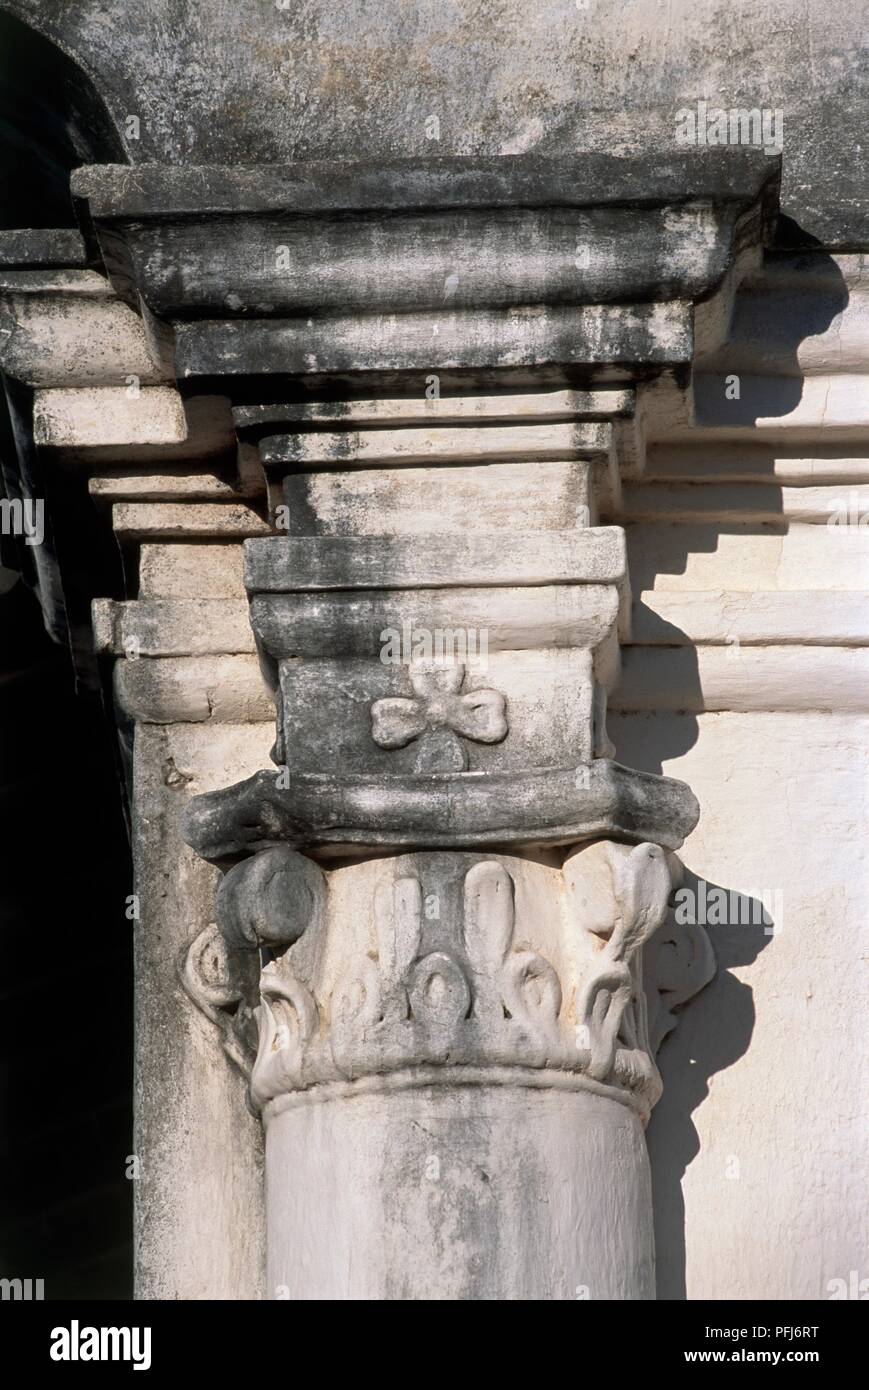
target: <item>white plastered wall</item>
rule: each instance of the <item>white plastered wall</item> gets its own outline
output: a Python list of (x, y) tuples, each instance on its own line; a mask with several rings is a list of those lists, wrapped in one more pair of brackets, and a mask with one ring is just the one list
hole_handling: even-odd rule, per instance
[[(687, 780), (699, 798), (702, 819), (681, 853), (690, 877), (741, 894), (766, 900), (775, 929), (737, 922), (707, 926), (718, 957), (718, 975), (686, 1009), (660, 1057), (665, 1089), (649, 1131), (655, 1189), (659, 1298), (824, 1299), (851, 1295), (868, 1276), (866, 1216), (866, 984), (862, 969), (869, 902), (866, 759), (869, 685), (866, 675), (869, 556), (869, 375), (851, 376), (848, 419), (831, 418), (823, 403), (834, 399), (839, 363), (835, 345), (861, 329), (866, 274), (857, 257), (829, 260), (830, 328), (798, 345), (789, 362), (773, 358), (773, 401), (781, 393), (789, 401), (752, 425), (731, 423), (722, 385), (713, 423), (653, 425), (644, 485), (626, 501), (629, 558), (634, 582), (634, 645), (626, 650), (624, 679), (608, 723), (619, 761)], [(771, 274), (763, 287), (763, 313), (800, 319), (792, 272), (778, 304)], [(727, 346), (727, 372), (740, 372), (739, 343)], [(737, 322), (752, 322), (749, 286)], [(869, 342), (863, 333), (862, 372), (869, 370)]]

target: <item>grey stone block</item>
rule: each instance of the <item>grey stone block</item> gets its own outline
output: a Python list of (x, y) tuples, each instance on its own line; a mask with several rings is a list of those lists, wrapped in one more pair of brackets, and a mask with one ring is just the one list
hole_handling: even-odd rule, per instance
[(347, 776), (262, 772), (233, 787), (195, 798), (182, 817), (182, 837), (205, 858), (217, 861), (232, 860), (282, 842), (316, 854), (375, 852), (379, 849), (479, 846), (521, 848), (568, 844), (603, 836), (634, 843), (649, 841), (676, 850), (699, 819), (697, 800), (685, 783), (634, 771), (602, 758), (584, 767), (498, 774), (453, 773), (430, 776)]

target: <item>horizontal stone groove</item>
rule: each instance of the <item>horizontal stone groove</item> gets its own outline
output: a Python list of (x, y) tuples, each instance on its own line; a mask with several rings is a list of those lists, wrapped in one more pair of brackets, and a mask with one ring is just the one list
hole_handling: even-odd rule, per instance
[(612, 433), (607, 424), (541, 424), (534, 425), (440, 428), (312, 433), (266, 437), (259, 446), (264, 465), (290, 465), (308, 467), (339, 462), (344, 465), (440, 463), (471, 460), (479, 458), (559, 461), (588, 454), (607, 455), (611, 447)]
[(842, 592), (763, 592), (713, 591), (684, 592), (661, 590), (644, 590), (633, 604), (629, 643), (639, 645), (681, 646), (694, 644), (723, 645), (734, 644), (771, 645), (863, 646), (869, 643), (869, 591)]
[(0, 292), (23, 296), (27, 295), (36, 298), (44, 296), (82, 297), (88, 300), (103, 299), (117, 302), (117, 296), (111, 283), (105, 276), (93, 270), (60, 268), (51, 270), (27, 268), (23, 269), (0, 269)]
[(265, 1124), (290, 1111), (311, 1106), (344, 1101), (360, 1096), (391, 1094), (436, 1087), (508, 1086), (532, 1090), (585, 1091), (611, 1099), (636, 1112), (645, 1124), (650, 1114), (649, 1102), (641, 1095), (629, 1089), (596, 1081), (581, 1072), (558, 1070), (554, 1067), (537, 1070), (525, 1067), (454, 1065), (448, 1067), (422, 1066), (344, 1081), (324, 1082), (278, 1096), (263, 1106), (262, 1115)]
[(869, 456), (840, 456), (794, 457), (778, 453), (768, 446), (747, 444), (741, 448), (717, 448), (703, 444), (702, 436), (694, 443), (681, 446), (652, 445), (647, 452), (645, 479), (646, 483), (694, 481), (702, 485), (725, 483), (759, 483), (789, 485), (827, 485), (869, 482)]
[(262, 428), (274, 423), (307, 426), (329, 423), (356, 428), (367, 426), (375, 427), (425, 422), (437, 425), (495, 423), (501, 421), (536, 423), (583, 418), (631, 415), (634, 407), (634, 392), (629, 390), (585, 390), (543, 391), (518, 395), (468, 396), (428, 398), (423, 396), (385, 399), (278, 403), (234, 407), (233, 414), (238, 429)]
[(869, 709), (869, 651), (863, 648), (806, 645), (744, 646), (733, 643), (728, 646), (693, 646), (671, 647), (633, 646), (623, 649), (621, 678), (609, 701), (610, 708), (620, 712), (682, 711), (692, 713), (720, 711), (751, 712), (836, 711), (863, 712)]
[(123, 470), (107, 472), (91, 477), (88, 484), (90, 494), (97, 500), (103, 502), (177, 502), (220, 499), (225, 500), (242, 500), (234, 485), (216, 473), (208, 473), (194, 467), (182, 468), (169, 464), (160, 472)]
[(681, 484), (661, 482), (627, 485), (622, 491), (621, 516), (628, 521), (706, 522), (748, 524), (774, 524), (787, 520), (833, 526), (847, 524), (851, 512), (855, 523), (859, 516), (869, 518), (869, 484), (806, 486), (797, 487), (770, 483), (710, 483), (699, 479)]

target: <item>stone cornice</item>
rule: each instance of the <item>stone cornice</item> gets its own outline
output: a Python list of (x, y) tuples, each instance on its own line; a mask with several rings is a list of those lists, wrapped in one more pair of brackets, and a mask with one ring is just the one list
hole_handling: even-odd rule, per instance
[(780, 160), (752, 147), (735, 146), (727, 148), (676, 149), (669, 155), (620, 156), (594, 152), (555, 157), (538, 155), (456, 156), (358, 161), (327, 160), (242, 166), (138, 164), (84, 166), (73, 173), (73, 195), (88, 202), (92, 215), (99, 220), (125, 219), (158, 220), (201, 214), (337, 212), (424, 209), (623, 205), (637, 207), (701, 201), (746, 206), (762, 198), (773, 184), (777, 193)]
[(777, 194), (778, 164), (755, 151), (738, 149), (644, 161), (607, 155), (543, 160), (521, 156), (394, 161), (376, 165), (319, 164), (241, 169), (96, 166), (77, 171), (72, 184), (85, 221), (92, 219), (107, 267), (120, 293), (176, 327), (176, 364), (181, 375), (297, 374), (566, 367), (672, 365), (691, 359), (690, 303), (709, 296), (743, 252), (764, 244)]

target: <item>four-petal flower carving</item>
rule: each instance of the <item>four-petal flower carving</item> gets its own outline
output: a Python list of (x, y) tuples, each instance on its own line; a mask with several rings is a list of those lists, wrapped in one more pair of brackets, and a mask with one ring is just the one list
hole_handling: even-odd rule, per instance
[(400, 748), (433, 729), (445, 729), (477, 742), (499, 743), (508, 733), (505, 696), (494, 689), (481, 689), (460, 693), (466, 674), (465, 665), (419, 662), (411, 665), (409, 675), (415, 697), (388, 697), (377, 700), (371, 705), (372, 738), (382, 748)]

